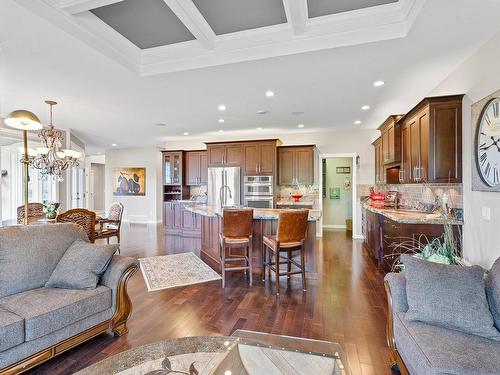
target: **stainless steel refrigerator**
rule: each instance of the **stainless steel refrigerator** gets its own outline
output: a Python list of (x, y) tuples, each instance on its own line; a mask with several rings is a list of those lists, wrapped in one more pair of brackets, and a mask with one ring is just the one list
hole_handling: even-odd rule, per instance
[(240, 177), (240, 167), (212, 167), (208, 169), (208, 204), (216, 206), (237, 206), (241, 204), (240, 197), (241, 197), (240, 184), (241, 184)]

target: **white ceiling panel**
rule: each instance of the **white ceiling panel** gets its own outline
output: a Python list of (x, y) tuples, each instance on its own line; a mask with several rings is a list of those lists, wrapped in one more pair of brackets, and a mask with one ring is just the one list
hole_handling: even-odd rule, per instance
[(167, 45), (192, 40), (195, 38), (191, 33), (172, 11), (163, 0), (126, 0), (91, 10), (91, 12), (137, 46), (142, 49)]
[(327, 15), (340, 13), (387, 4), (394, 3), (399, 0), (308, 0), (308, 5), (309, 17), (312, 18)]
[(287, 22), (286, 16), (282, 0), (192, 0), (217, 35), (230, 33), (262, 27), (285, 23)]

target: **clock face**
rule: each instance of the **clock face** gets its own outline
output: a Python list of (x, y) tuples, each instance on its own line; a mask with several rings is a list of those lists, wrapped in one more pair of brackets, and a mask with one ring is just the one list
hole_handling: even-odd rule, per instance
[(495, 98), (488, 102), (484, 108), (478, 122), (478, 126), (475, 145), (476, 159), (477, 168), (480, 176), (484, 183), (491, 187), (496, 187), (500, 185), (500, 98)]

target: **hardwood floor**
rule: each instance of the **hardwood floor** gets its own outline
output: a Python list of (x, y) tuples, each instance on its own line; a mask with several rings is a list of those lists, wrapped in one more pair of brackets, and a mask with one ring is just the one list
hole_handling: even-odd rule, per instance
[[(133, 312), (128, 324), (130, 332), (125, 336), (116, 338), (109, 334), (104, 334), (32, 370), (30, 374), (71, 374), (89, 365), (129, 348), (165, 339), (197, 335), (229, 335), (238, 328), (340, 342), (353, 375), (391, 374), (387, 363), (388, 351), (385, 335), (386, 301), (383, 285), (383, 274), (363, 251), (361, 241), (352, 241), (343, 231), (325, 231), (323, 239), (318, 239), (318, 275), (313, 279), (309, 279), (307, 293), (302, 292), (300, 275), (294, 277), (290, 283), (282, 282), (282, 290), (279, 298), (274, 295), (274, 283), (262, 283), (260, 275), (256, 274), (254, 278), (254, 286), (250, 288), (244, 274), (239, 272), (228, 273), (226, 289), (221, 289), (219, 281), (148, 293), (141, 272), (135, 274), (128, 285), (133, 305)], [(141, 257), (167, 254), (193, 248), (193, 242), (172, 238), (166, 238), (160, 227), (135, 224), (123, 226), (121, 253), (125, 255)]]

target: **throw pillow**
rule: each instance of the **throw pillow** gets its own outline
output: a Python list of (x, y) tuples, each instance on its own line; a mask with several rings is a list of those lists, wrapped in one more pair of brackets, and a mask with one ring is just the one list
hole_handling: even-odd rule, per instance
[(407, 298), (409, 309), (405, 316), (408, 321), (418, 321), (479, 336), (485, 337), (500, 342), (500, 333), (495, 329), (493, 319), (488, 306), (483, 277), (483, 269), (478, 266), (462, 266), (438, 264), (406, 255), (402, 255), (401, 259), (405, 268)]
[(496, 328), (500, 331), (500, 257), (495, 262), (486, 280), (486, 292), (489, 305), (495, 324)]
[(95, 289), (100, 278), (107, 268), (113, 255), (117, 250), (119, 245), (115, 244), (111, 245), (97, 245), (78, 240), (71, 245), (60, 260), (45, 286), (53, 288), (76, 289)]

